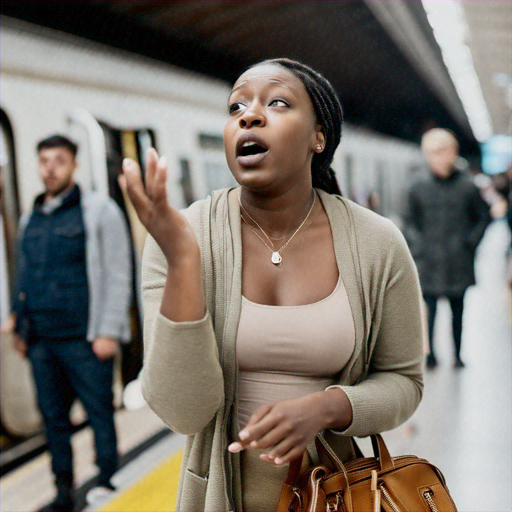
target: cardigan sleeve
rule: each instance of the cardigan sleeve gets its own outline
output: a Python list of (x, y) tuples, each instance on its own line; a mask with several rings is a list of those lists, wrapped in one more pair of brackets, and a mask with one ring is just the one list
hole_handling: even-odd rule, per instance
[(377, 329), (371, 357), (368, 375), (360, 383), (350, 386), (330, 386), (340, 388), (347, 394), (353, 410), (353, 419), (350, 426), (338, 434), (362, 437), (392, 429), (404, 422), (413, 414), (420, 402), (423, 390), (423, 329), (420, 286), (415, 265), (403, 237), (395, 227), (391, 232), (390, 244), (388, 248), (390, 270), (387, 276), (381, 296), (382, 305), (380, 315), (374, 314), (372, 330)]
[(162, 421), (174, 431), (189, 435), (195, 434), (204, 429), (213, 418), (224, 400), (224, 385), (222, 369), (219, 363), (217, 345), (210, 315), (208, 311), (202, 320), (187, 322), (174, 322), (161, 315), (160, 308), (166, 279), (167, 267), (165, 258), (155, 240), (148, 235), (144, 250), (142, 266), (142, 279), (144, 314), (144, 362), (142, 374), (142, 390), (145, 400)]

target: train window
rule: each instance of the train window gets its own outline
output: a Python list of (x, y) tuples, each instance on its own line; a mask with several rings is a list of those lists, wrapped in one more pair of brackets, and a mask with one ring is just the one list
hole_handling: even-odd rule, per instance
[(199, 145), (201, 149), (214, 150), (224, 151), (224, 142), (222, 136), (202, 133), (199, 136)]

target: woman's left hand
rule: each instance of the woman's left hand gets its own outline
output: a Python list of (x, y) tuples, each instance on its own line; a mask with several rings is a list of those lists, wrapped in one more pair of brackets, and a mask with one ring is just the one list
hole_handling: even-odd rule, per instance
[(343, 428), (350, 424), (352, 413), (350, 403), (344, 392), (339, 389), (330, 390), (313, 393), (300, 398), (280, 401), (262, 406), (256, 410), (243, 430), (239, 433), (240, 441), (232, 443), (228, 446), (229, 451), (236, 453), (244, 449), (269, 449), (268, 453), (261, 454), (260, 458), (279, 464), (283, 464), (301, 456), (319, 431), (325, 428)]

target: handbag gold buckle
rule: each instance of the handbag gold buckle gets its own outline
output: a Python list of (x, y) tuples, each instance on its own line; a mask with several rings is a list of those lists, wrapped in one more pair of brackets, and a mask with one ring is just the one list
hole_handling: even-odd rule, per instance
[(335, 498), (336, 498), (335, 502), (334, 500), (327, 500), (326, 508), (326, 512), (335, 512), (339, 510), (340, 502), (342, 499), (340, 492), (337, 492)]

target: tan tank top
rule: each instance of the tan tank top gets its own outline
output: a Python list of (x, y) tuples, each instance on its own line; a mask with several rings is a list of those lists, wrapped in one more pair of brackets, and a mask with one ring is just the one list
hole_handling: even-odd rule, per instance
[(344, 285), (340, 277), (334, 290), (329, 296), (315, 303), (298, 306), (273, 306), (257, 304), (243, 297), (241, 315), (238, 330), (236, 351), (239, 370), (238, 394), (239, 398), (238, 419), (242, 429), (258, 406), (274, 401), (299, 397), (321, 390), (332, 384), (336, 376), (349, 360), (355, 346), (355, 329), (349, 302)]
[[(273, 306), (256, 304), (243, 297), (241, 315), (238, 330), (236, 351), (239, 370), (238, 395), (238, 418), (241, 429), (245, 426), (253, 412), (262, 405), (274, 401), (300, 397), (315, 392), (323, 390), (334, 382), (336, 376), (343, 368), (351, 357), (355, 343), (355, 330), (353, 318), (345, 288), (340, 277), (334, 291), (327, 297), (315, 303), (299, 306)], [(244, 512), (259, 512), (276, 509), (281, 488), (288, 470), (288, 465), (280, 466), (259, 459), (260, 450), (245, 450), (241, 452), (242, 497)]]

